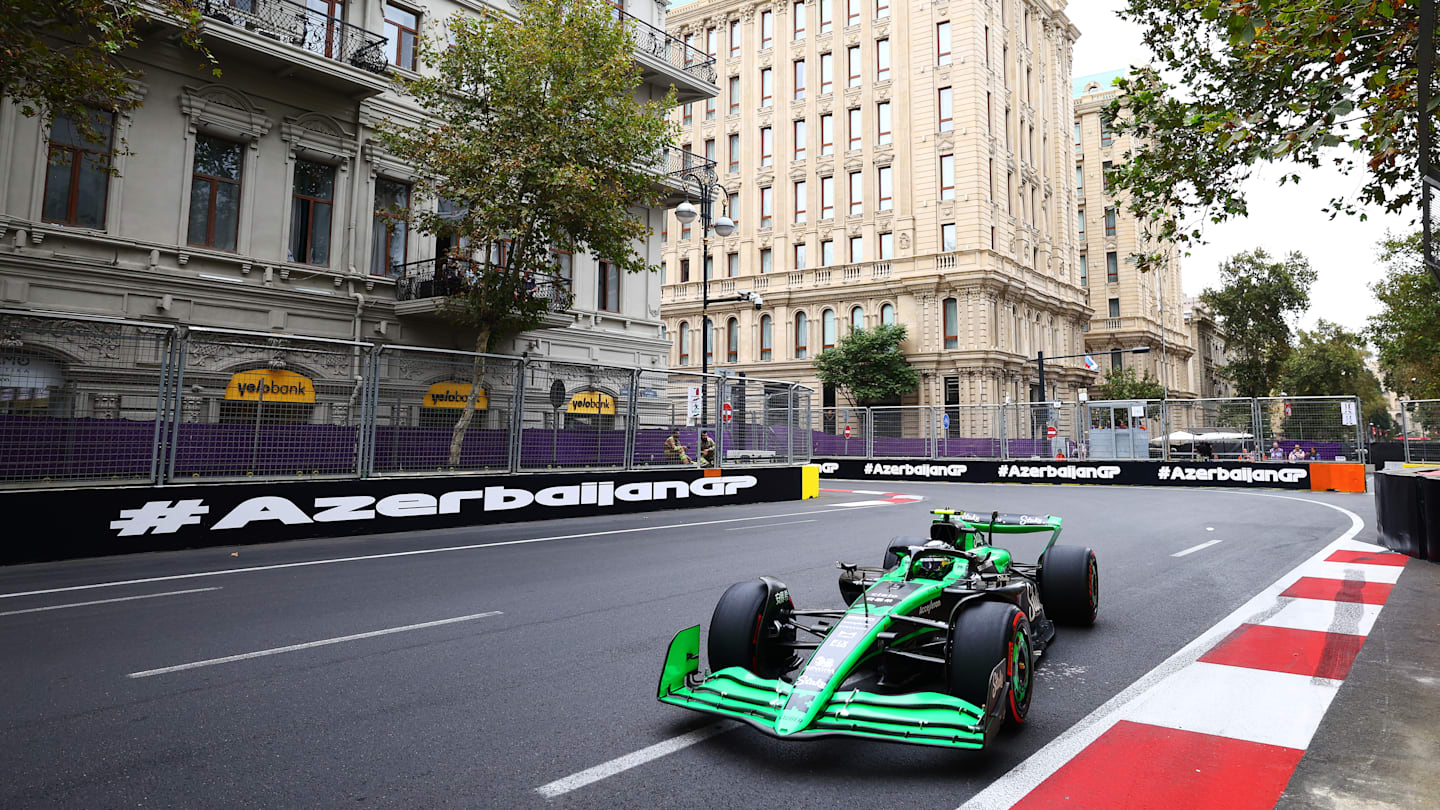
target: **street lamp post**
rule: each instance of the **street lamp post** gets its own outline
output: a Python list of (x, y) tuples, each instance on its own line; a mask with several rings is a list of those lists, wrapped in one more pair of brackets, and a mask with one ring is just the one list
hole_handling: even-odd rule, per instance
[[(1035, 360), (1038, 364), (1038, 379), (1041, 395), (1041, 401), (1048, 401), (1045, 383), (1045, 365), (1046, 357), (1043, 351), (1037, 353)], [(1150, 352), (1151, 348), (1147, 346), (1139, 346), (1128, 349), (1122, 349), (1110, 350), (1110, 354), (1126, 353), (1141, 354)], [(1070, 359), (1089, 356), (1095, 353), (1081, 353), (1068, 355), (1054, 356), (1047, 358), (1051, 360), (1064, 359)]]
[[(713, 168), (706, 166), (702, 172), (687, 172), (682, 177), (687, 197), (686, 201), (675, 208), (675, 215), (682, 225), (688, 225), (699, 217), (702, 228), (702, 253), (700, 270), (702, 277), (702, 374), (708, 374), (708, 361), (712, 338), (708, 312), (709, 297), (708, 293), (709, 271), (708, 235), (712, 227), (721, 238), (730, 236), (735, 230), (735, 224), (726, 214), (728, 207), (728, 190), (720, 184)], [(713, 198), (717, 191), (724, 195), (725, 204), (720, 216), (712, 220)], [(691, 180), (696, 185), (700, 202), (699, 210), (688, 200)]]

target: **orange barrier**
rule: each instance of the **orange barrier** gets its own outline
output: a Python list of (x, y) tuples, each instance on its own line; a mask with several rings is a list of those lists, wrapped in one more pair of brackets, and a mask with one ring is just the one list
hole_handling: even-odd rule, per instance
[(1347, 463), (1325, 462), (1309, 464), (1309, 478), (1312, 491), (1333, 491), (1362, 493), (1366, 491), (1365, 465), (1360, 463)]

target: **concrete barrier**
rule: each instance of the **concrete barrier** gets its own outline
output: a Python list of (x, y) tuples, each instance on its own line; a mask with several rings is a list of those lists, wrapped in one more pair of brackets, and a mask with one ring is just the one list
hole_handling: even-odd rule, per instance
[(1375, 503), (1378, 535), (1383, 546), (1416, 558), (1440, 562), (1440, 469), (1401, 469), (1375, 473)]

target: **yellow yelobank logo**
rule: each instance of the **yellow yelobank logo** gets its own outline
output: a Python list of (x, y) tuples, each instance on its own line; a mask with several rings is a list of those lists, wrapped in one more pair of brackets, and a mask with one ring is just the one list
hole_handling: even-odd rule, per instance
[(582, 391), (572, 396), (568, 404), (567, 412), (581, 414), (615, 415), (615, 401), (613, 397), (605, 393), (593, 391)]
[(225, 400), (300, 403), (314, 404), (315, 400), (314, 382), (309, 378), (291, 371), (269, 369), (255, 369), (234, 374), (226, 386)]
[[(472, 389), (472, 385), (468, 383), (446, 381), (433, 384), (427, 390), (424, 396), (423, 403), (424, 407), (441, 408), (464, 408)], [(477, 394), (475, 407), (478, 411), (488, 409), (488, 399), (486, 391), (482, 388)]]

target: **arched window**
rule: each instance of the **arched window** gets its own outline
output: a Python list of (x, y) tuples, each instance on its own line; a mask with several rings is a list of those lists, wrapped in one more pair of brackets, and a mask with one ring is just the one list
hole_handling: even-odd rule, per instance
[(836, 341), (836, 335), (837, 327), (835, 314), (833, 310), (827, 308), (822, 311), (822, 353), (830, 349), (834, 348)]
[(795, 344), (794, 346), (796, 359), (806, 359), (808, 351), (808, 326), (806, 316), (804, 312), (797, 312), (795, 320)]
[(713, 364), (714, 360), (713, 349), (713, 326), (708, 319), (702, 318), (701, 325), (703, 348), (706, 364)]
[(946, 298), (943, 302), (943, 337), (945, 350), (958, 348), (958, 304), (956, 298)]
[(760, 360), (764, 361), (768, 361), (772, 359), (773, 344), (773, 324), (771, 316), (769, 314), (762, 316), (760, 326)]
[(882, 305), (881, 310), (881, 323), (887, 325), (895, 325), (895, 307), (891, 304), (887, 303)]
[(690, 330), (687, 322), (682, 321), (679, 325), (679, 364), (682, 366), (689, 365), (690, 359)]
[(737, 318), (732, 318), (728, 320), (726, 337), (727, 343), (727, 350), (726, 354), (727, 362), (738, 362), (738, 354), (739, 328)]
[(864, 312), (863, 307), (855, 306), (850, 310), (850, 323), (852, 331), (864, 328)]

